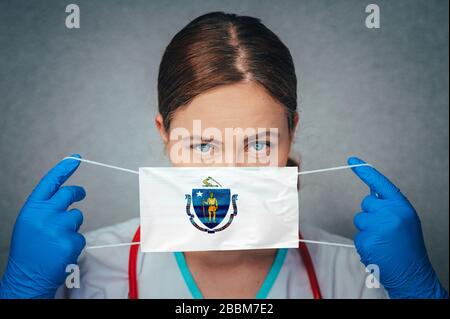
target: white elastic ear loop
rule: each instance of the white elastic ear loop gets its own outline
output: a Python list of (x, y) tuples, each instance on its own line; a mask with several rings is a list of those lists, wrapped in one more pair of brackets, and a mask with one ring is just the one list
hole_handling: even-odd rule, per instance
[[(338, 170), (347, 169), (356, 167), (367, 166), (373, 167), (373, 165), (366, 163), (356, 164), (329, 168), (312, 170), (299, 172), (298, 175), (302, 175), (318, 173), (333, 171)], [(105, 167), (122, 171), (139, 175), (139, 172), (133, 170), (111, 165), (89, 160), (75, 157), (66, 157), (62, 160), (71, 159), (86, 163)], [(332, 242), (318, 241), (313, 240), (299, 239), (299, 242), (332, 246), (346, 247), (351, 248), (355, 248), (355, 246), (350, 244), (336, 243)], [(131, 243), (125, 243), (102, 245), (90, 246), (86, 246), (86, 249), (94, 249), (115, 247), (137, 245), (141, 242), (133, 242)]]
[(111, 165), (98, 162), (80, 158), (74, 157), (66, 157), (62, 160), (69, 159), (78, 160), (78, 161), (87, 163), (91, 164), (105, 167), (122, 171), (139, 175), (139, 172), (137, 171), (132, 170)]
[(373, 167), (373, 165), (367, 163), (363, 163), (361, 164), (357, 164), (341, 166), (329, 168), (312, 170), (306, 171), (302, 171), (297, 174), (300, 175), (304, 175), (318, 173), (327, 172), (332, 171), (345, 169), (357, 167), (366, 166)]
[[(324, 245), (333, 246), (344, 247), (351, 248), (355, 248), (355, 246), (351, 244), (336, 243), (332, 242), (318, 241), (311, 240), (299, 239), (299, 242)], [(86, 249), (93, 249), (108, 248), (126, 246), (138, 245), (142, 243), (140, 242), (130, 242), (126, 243), (112, 244), (101, 245), (91, 246), (87, 246)]]

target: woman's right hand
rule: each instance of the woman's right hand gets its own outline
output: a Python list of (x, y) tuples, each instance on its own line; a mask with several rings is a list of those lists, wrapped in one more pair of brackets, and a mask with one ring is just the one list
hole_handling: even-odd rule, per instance
[[(81, 161), (70, 159), (64, 159), (46, 174), (32, 192), (18, 215), (13, 232), (7, 268), (0, 283), (0, 298), (53, 298), (58, 287), (63, 284), (67, 275), (66, 268), (68, 264), (75, 264), (85, 244), (85, 239), (78, 231), (83, 219), (81, 211), (77, 209), (67, 210), (72, 203), (82, 200), (86, 195), (84, 188), (77, 186), (60, 187), (74, 172), (78, 167)], [(79, 155), (71, 155), (79, 158)]]

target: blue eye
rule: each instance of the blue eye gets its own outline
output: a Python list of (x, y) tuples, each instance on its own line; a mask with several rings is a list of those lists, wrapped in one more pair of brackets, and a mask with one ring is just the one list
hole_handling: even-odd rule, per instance
[(254, 142), (253, 144), (252, 142), (252, 146), (257, 152), (258, 150), (258, 152), (263, 150), (267, 145), (266, 143), (258, 142)]
[(206, 143), (201, 143), (203, 144), (198, 144), (194, 146), (197, 150), (203, 153), (204, 153), (208, 152), (211, 148), (211, 145)]

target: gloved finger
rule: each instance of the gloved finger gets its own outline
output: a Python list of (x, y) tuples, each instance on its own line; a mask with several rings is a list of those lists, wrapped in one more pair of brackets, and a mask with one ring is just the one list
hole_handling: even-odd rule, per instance
[(375, 222), (372, 215), (364, 211), (355, 214), (353, 221), (355, 226), (360, 230), (365, 230), (375, 225)]
[(65, 229), (72, 230), (76, 232), (78, 231), (83, 222), (83, 216), (82, 212), (78, 209), (72, 209), (70, 210), (65, 212), (61, 214), (59, 214), (54, 217), (55, 219), (55, 223)]
[(362, 242), (364, 241), (363, 235), (364, 236), (363, 232), (358, 232), (354, 237), (354, 243), (356, 248), (360, 247)]
[[(80, 165), (80, 161), (72, 159), (64, 159), (55, 166), (42, 178), (38, 184), (34, 189), (29, 197), (29, 199), (42, 201), (50, 199), (64, 182), (71, 176), (78, 167)], [(82, 157), (77, 154), (74, 154), (70, 156), (80, 158)]]
[(368, 251), (366, 245), (367, 247), (367, 236), (365, 232), (361, 231), (355, 235), (354, 240), (355, 247), (360, 257), (361, 262), (365, 264), (366, 266), (367, 260), (367, 253)]
[(382, 200), (373, 195), (368, 195), (362, 200), (361, 205), (361, 209), (366, 212), (373, 212), (377, 210), (380, 206)]
[(83, 187), (77, 186), (64, 186), (59, 189), (48, 202), (53, 205), (58, 209), (65, 210), (72, 204), (85, 198), (86, 193)]
[(73, 233), (68, 235), (70, 240), (72, 244), (72, 254), (70, 262), (73, 263), (77, 263), (78, 256), (79, 256), (86, 244), (86, 240), (85, 240), (84, 236), (79, 233)]
[[(369, 166), (361, 166), (359, 167), (353, 167), (352, 170), (363, 182), (369, 186), (371, 192), (375, 192), (383, 199), (399, 199), (404, 198), (402, 194), (398, 188), (388, 179), (374, 168)], [(348, 165), (363, 164), (366, 163), (358, 158), (354, 157), (350, 157), (348, 160)]]

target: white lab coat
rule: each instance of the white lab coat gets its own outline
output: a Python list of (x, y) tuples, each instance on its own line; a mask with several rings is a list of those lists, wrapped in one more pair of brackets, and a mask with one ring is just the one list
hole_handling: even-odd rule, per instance
[[(308, 244), (323, 298), (388, 298), (384, 288), (368, 288), (365, 283), (368, 275), (360, 261), (357, 252), (352, 248)], [(73, 288), (69, 289), (63, 286), (58, 289), (57, 298), (128, 298), (128, 274), (129, 246), (85, 250), (79, 259), (80, 273), (80, 288)], [(174, 253), (140, 253), (138, 259), (138, 289), (140, 298), (168, 298), (187, 299), (196, 296), (186, 277), (186, 269), (181, 269), (179, 261)], [(306, 270), (297, 249), (287, 249), (285, 256), (279, 265), (279, 269), (271, 269), (273, 283), (265, 294), (265, 298), (313, 298)], [(139, 217), (123, 223), (107, 227), (85, 234), (88, 245), (98, 245), (130, 242), (139, 224)], [(352, 243), (348, 239), (330, 234), (324, 231), (311, 226), (301, 225), (301, 232), (305, 239), (331, 242)]]

